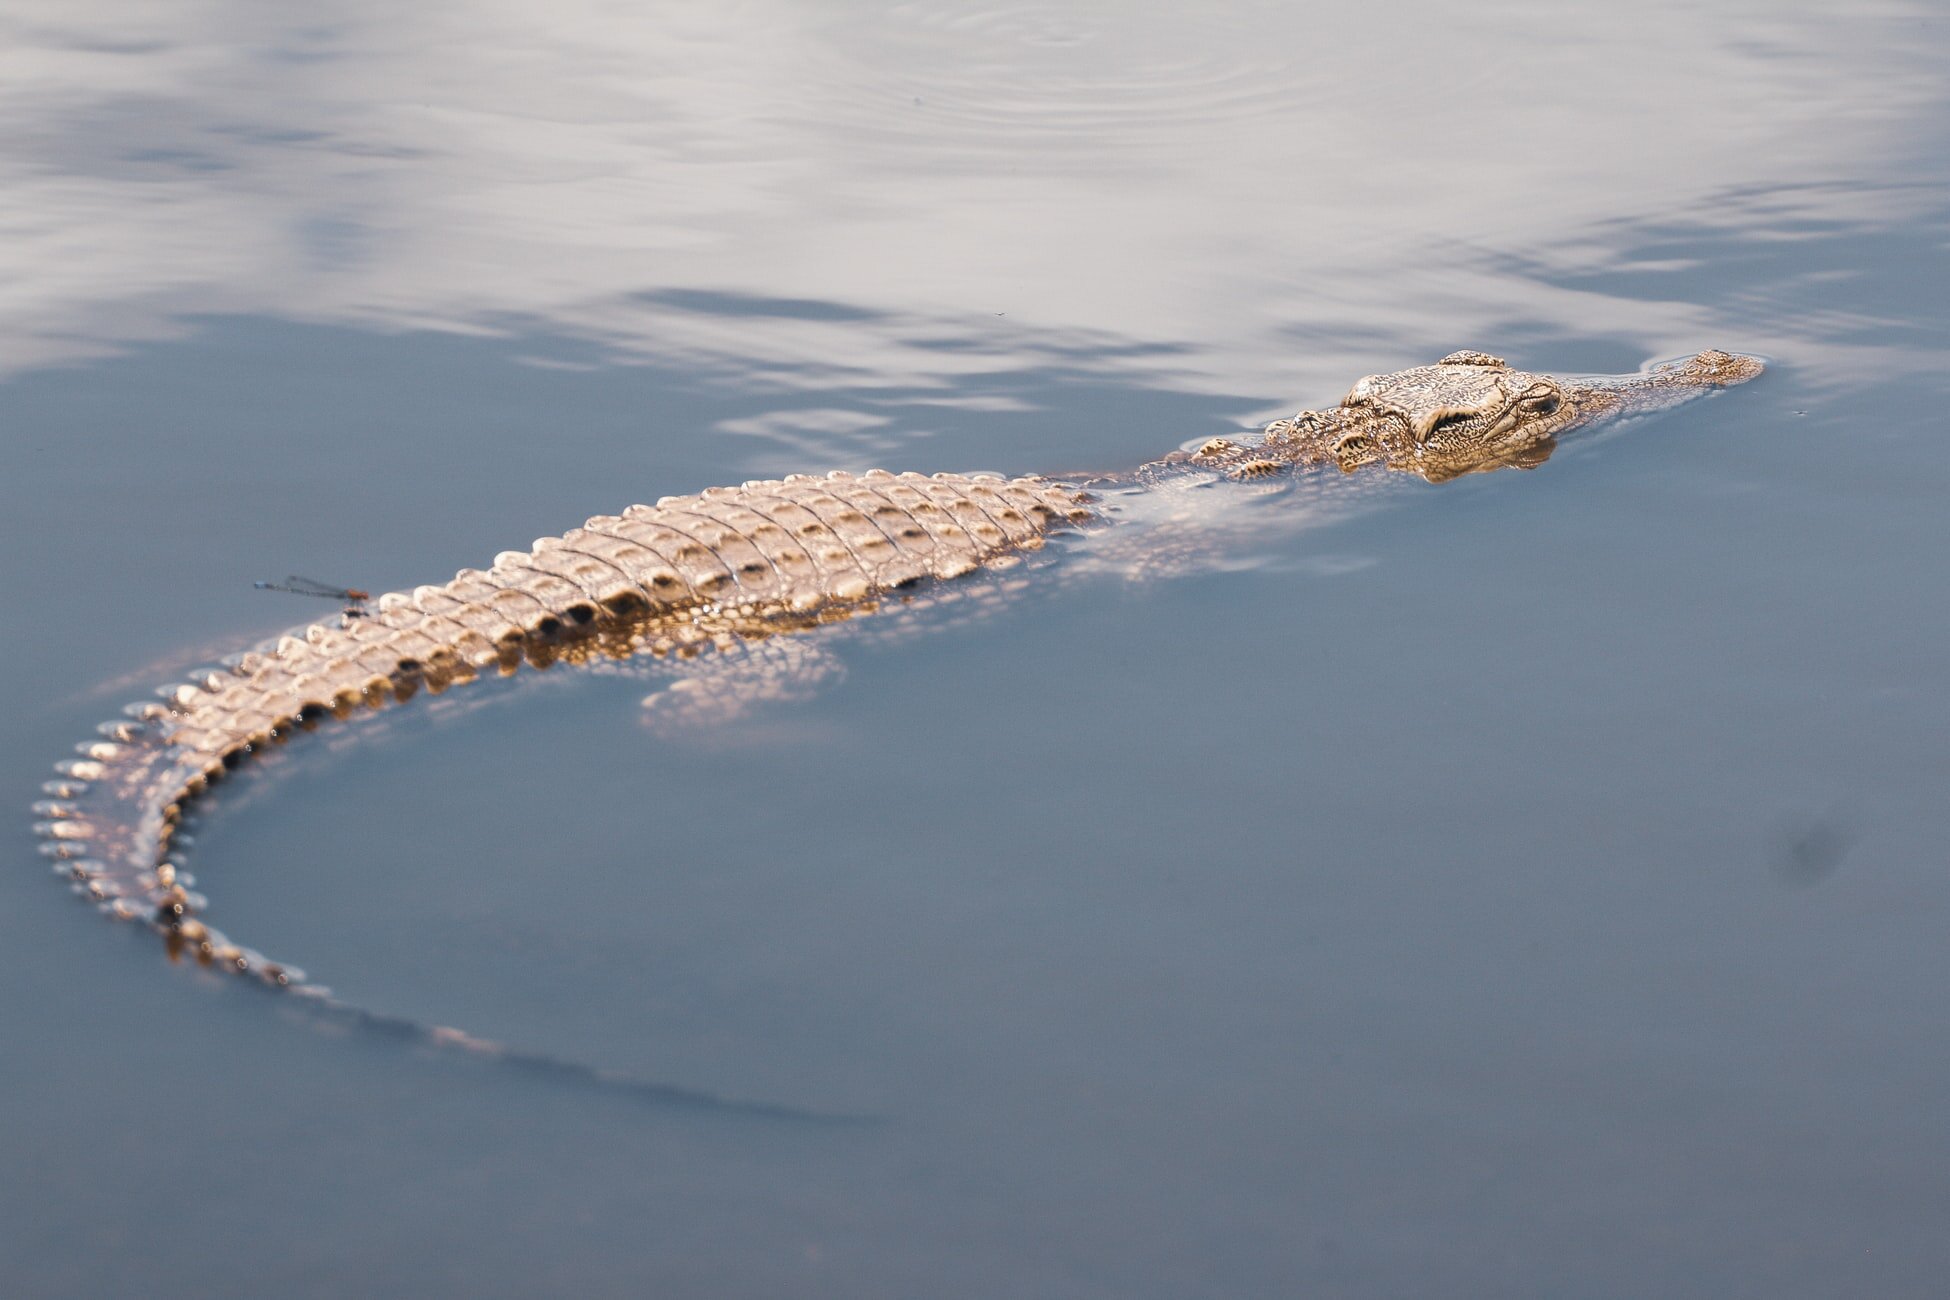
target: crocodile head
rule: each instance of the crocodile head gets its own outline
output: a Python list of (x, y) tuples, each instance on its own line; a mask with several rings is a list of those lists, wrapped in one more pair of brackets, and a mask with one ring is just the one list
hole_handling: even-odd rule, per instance
[(1699, 392), (1743, 382), (1759, 374), (1764, 366), (1757, 359), (1713, 351), (1636, 376), (1582, 380), (1563, 379), (1511, 369), (1503, 360), (1480, 352), (1462, 350), (1431, 364), (1358, 380), (1335, 413), (1340, 419), (1327, 453), (1346, 470), (1375, 460), (1437, 482), (1464, 474), (1511, 466), (1529, 468), (1550, 457), (1559, 435), (1604, 417), (1674, 405)]

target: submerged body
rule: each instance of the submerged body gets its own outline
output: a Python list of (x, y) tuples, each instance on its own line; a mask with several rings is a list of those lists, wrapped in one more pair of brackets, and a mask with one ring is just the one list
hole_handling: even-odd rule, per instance
[(1609, 416), (1659, 409), (1760, 373), (1760, 362), (1715, 351), (1637, 376), (1576, 382), (1513, 370), (1495, 358), (1473, 352), (1358, 382), (1340, 404), (1272, 424), (1256, 439), (1216, 438), (1125, 474), (1080, 481), (872, 472), (749, 482), (590, 519), (581, 527), (438, 585), (393, 594), (285, 637), (129, 710), (63, 765), (37, 810), (44, 851), (81, 892), (113, 915), (153, 926), (175, 952), (309, 996), (318, 1005), (450, 1044), (541, 1061), (449, 1030), (424, 1028), (343, 1006), (293, 968), (262, 957), (211, 928), (177, 849), (177, 829), (212, 781), (294, 734), (373, 708), (531, 666), (650, 656), (673, 659), (806, 633), (1039, 549), (1053, 532), (1117, 525), (1129, 498), (1166, 493), (1185, 483), (1276, 483), (1312, 473), (1322, 483), (1402, 471), (1436, 483), (1466, 473), (1542, 463), (1561, 435)]

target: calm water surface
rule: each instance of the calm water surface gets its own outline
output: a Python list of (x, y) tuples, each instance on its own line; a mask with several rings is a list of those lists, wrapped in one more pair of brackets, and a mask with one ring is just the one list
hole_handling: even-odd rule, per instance
[[(1947, 695), (1950, 30), (1936, 4), (1362, 5), (728, 5), (156, 6), (28, 2), (0, 19), (0, 477), (9, 637), (0, 782), (17, 808), (0, 997), (0, 1252), (14, 1294), (888, 1296), (1925, 1296), (1950, 1275)], [(228, 929), (368, 1004), (698, 1088), (874, 1119), (840, 1126), (661, 1108), (290, 1024), (270, 996), (166, 966), (152, 939), (104, 924), (46, 877), (23, 812), (50, 764), (114, 708), (186, 668), (318, 612), (249, 585), (294, 570), (383, 590), (431, 580), (638, 499), (796, 469), (1099, 469), (1339, 396), (1353, 377), (1479, 346), (1538, 370), (1614, 372), (1709, 345), (1768, 355), (1764, 381), (1515, 471), (1413, 492), (1334, 529), (1272, 537), (1195, 580), (1053, 584), (986, 619), (899, 644), (847, 644), (843, 685), (705, 736), (652, 737), (637, 718), (641, 683), (550, 676), (472, 711), (405, 710), (354, 746), (315, 745), (236, 793), (200, 837), (196, 867)]]

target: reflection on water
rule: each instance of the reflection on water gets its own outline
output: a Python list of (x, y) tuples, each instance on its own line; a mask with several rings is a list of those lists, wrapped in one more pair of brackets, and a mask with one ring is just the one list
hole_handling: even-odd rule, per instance
[(1931, 1294), (1943, 1275), (1944, 877), (1944, 441), (1945, 28), (1929, 5), (1438, 6), (787, 4), (422, 8), (96, 5), (16, 4), (0, 22), (0, 499), (11, 637), (2, 765), (17, 806), (142, 664), (208, 658), (294, 616), (249, 583), (295, 570), (372, 589), (412, 586), (641, 498), (807, 468), (1104, 471), (1341, 394), (1351, 378), (1478, 346), (1542, 372), (1610, 372), (1713, 345), (1770, 356), (1764, 381), (1513, 473), (1403, 488), (1401, 507), (1313, 533), (1263, 533), (1193, 581), (1027, 585), (1012, 607), (909, 643), (849, 645), (821, 693), (696, 736), (644, 731), (635, 681), (549, 682), (472, 716), (403, 708), (370, 744), (315, 748), (209, 824), (196, 856), (235, 930), (330, 975), (347, 998), (714, 1092), (888, 1118), (845, 1133), (656, 1111), (294, 1031), (265, 1000), (175, 977), (32, 870), (8, 873), (0, 1250), (23, 1294), (470, 1293), (1257, 1295)]
[(1649, 219), (1602, 223), (1585, 239), (1539, 256), (1514, 255), (1491, 259), (1502, 270), (1570, 290), (1617, 298), (1668, 301), (1684, 297), (1727, 317), (1755, 320), (1784, 348), (1804, 339), (1848, 356), (1851, 374), (1831, 379), (1829, 386), (1845, 386), (1890, 366), (1933, 365), (1944, 344), (1945, 319), (1933, 310), (1950, 278), (1950, 214), (1935, 183), (1856, 184), (1793, 184), (1728, 191), (1710, 205)]
[[(1247, 3), (1211, 8), (772, 3), (730, 7), (555, 5), (545, 26), (514, 4), (402, 14), (347, 6), (298, 18), (236, 5), (142, 11), (52, 2), (9, 18), (0, 164), (8, 192), (6, 366), (19, 367), (171, 331), (192, 314), (238, 311), (372, 325), (502, 330), (517, 321), (591, 337), (622, 353), (818, 361), (880, 377), (906, 375), (916, 360), (867, 321), (830, 329), (786, 311), (719, 325), (682, 309), (696, 291), (846, 302), (955, 325), (1001, 318), (992, 347), (1013, 347), (1016, 328), (1094, 329), (1152, 341), (1196, 341), (1190, 380), (1211, 391), (1329, 381), (1399, 361), (1385, 343), (1404, 335), (1439, 353), (1544, 310), (1559, 328), (1587, 321), (1582, 299), (1541, 295), (1458, 249), (1520, 257), (1609, 223), (1715, 208), (1728, 188), (1861, 179), (1860, 158), (1915, 147), (1907, 117), (1940, 100), (1935, 65), (1908, 41), (1918, 11), (1899, 3), (1842, 16), (1811, 6), (1666, 7), (1631, 18), (1513, 3), (1453, 12)], [(1692, 295), (1609, 314), (1643, 354), (1681, 352), (1709, 320)], [(1831, 201), (1855, 221), (1884, 207), (1835, 186)]]

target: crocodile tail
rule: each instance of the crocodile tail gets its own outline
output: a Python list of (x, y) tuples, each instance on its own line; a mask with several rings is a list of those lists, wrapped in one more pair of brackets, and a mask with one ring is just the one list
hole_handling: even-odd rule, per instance
[(875, 473), (759, 481), (592, 518), (581, 528), (496, 557), (491, 570), (462, 570), (447, 584), (393, 593), (250, 651), (125, 710), (60, 766), (37, 810), (43, 851), (78, 892), (114, 917), (155, 929), (174, 955), (278, 988), (327, 1020), (671, 1102), (754, 1111), (773, 1110), (626, 1076), (343, 1003), (296, 968), (229, 940), (205, 920), (206, 903), (184, 865), (185, 818), (210, 786), (304, 730), (485, 677), (610, 655), (696, 651), (719, 641), (812, 627), (869, 608), (875, 595), (929, 578), (954, 578), (1015, 551), (1035, 549), (1048, 531), (1093, 517), (1077, 489), (1043, 480)]
[(221, 684), (221, 671), (191, 685), (164, 689), (165, 703), (146, 701), (128, 705), (123, 716), (101, 724), (97, 737), (77, 745), (77, 756), (59, 763), (34, 808), (41, 853), (75, 893), (115, 920), (149, 928), (161, 938), (171, 958), (251, 980), (287, 997), (320, 1027), (349, 1028), (434, 1051), (484, 1061), (668, 1106), (825, 1122), (843, 1117), (741, 1099), (649, 1080), (554, 1055), (519, 1048), (447, 1027), (344, 1003), (298, 968), (232, 940), (204, 919), (208, 903), (184, 862), (190, 836), (182, 830), (188, 810), (237, 760), (179, 740), (183, 717), (196, 713), (195, 697)]
[(177, 951), (187, 951), (211, 965), (223, 964), (287, 986), (302, 976), (234, 945), (193, 918), (205, 905), (190, 876), (172, 856), (180, 815), (193, 790), (201, 790), (209, 778), (195, 768), (192, 754), (171, 739), (172, 709), (157, 702), (141, 702), (127, 706), (125, 716), (99, 725), (99, 737), (75, 746), (79, 756), (56, 764), (55, 778), (43, 784), (44, 799), (34, 806), (41, 852), (76, 893), (114, 919), (147, 924), (165, 935)]

